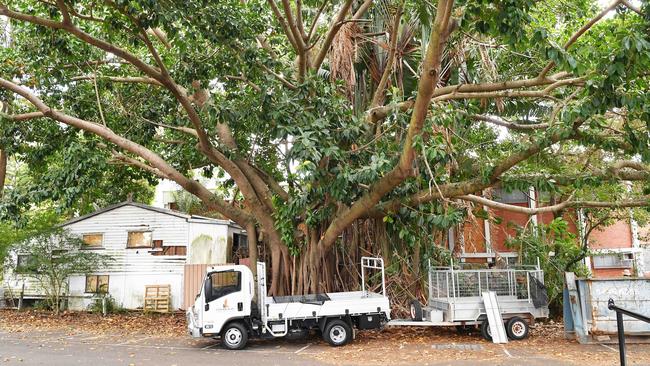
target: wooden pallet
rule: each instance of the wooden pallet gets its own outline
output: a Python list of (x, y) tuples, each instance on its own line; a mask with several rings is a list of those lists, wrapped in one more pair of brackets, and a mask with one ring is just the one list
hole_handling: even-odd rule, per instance
[(153, 312), (166, 313), (171, 311), (171, 285), (145, 285), (144, 307), (143, 308), (144, 312)]

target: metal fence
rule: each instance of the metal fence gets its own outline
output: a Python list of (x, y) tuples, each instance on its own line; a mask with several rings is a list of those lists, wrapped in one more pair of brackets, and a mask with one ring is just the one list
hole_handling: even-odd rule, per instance
[(432, 267), (429, 272), (430, 297), (434, 299), (447, 299), (473, 297), (480, 297), (484, 291), (493, 291), (499, 296), (507, 296), (521, 300), (530, 300), (542, 293), (540, 286), (543, 287), (543, 271), (536, 269), (532, 270), (522, 269), (495, 269), (473, 270), (454, 269), (453, 267)]

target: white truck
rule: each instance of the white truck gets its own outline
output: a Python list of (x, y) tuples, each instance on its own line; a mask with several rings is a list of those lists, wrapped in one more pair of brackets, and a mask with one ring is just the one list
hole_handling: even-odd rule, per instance
[[(220, 338), (222, 344), (225, 348), (233, 350), (244, 348), (251, 337), (271, 338), (284, 337), (298, 338), (306, 336), (311, 330), (318, 330), (331, 346), (343, 346), (353, 339), (353, 327), (361, 330), (378, 328), (390, 320), (390, 304), (385, 289), (384, 263), (381, 258), (362, 257), (361, 266), (361, 291), (328, 293), (292, 296), (267, 296), (266, 278), (266, 267), (264, 263), (257, 262), (257, 304), (254, 300), (255, 280), (251, 270), (245, 265), (228, 265), (208, 267), (201, 293), (197, 295), (194, 305), (187, 310), (188, 331), (194, 338), (205, 337)], [(381, 275), (381, 293), (374, 292), (367, 288), (368, 274), (371, 270), (377, 278)]]

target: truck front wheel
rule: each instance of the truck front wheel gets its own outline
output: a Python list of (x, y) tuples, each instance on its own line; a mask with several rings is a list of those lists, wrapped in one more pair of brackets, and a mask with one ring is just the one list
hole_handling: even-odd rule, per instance
[(245, 326), (239, 322), (233, 322), (224, 327), (222, 331), (221, 340), (223, 347), (232, 350), (238, 350), (243, 348), (246, 346), (248, 339), (248, 333)]
[(335, 347), (342, 346), (348, 343), (352, 338), (352, 330), (349, 324), (339, 319), (335, 319), (328, 322), (328, 323), (323, 332), (323, 337), (330, 345)]

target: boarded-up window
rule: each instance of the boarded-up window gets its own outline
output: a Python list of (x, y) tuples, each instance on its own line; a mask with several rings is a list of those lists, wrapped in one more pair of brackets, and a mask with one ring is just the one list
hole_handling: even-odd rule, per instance
[(84, 243), (84, 247), (101, 247), (103, 244), (103, 234), (101, 233), (90, 233), (88, 234), (83, 234), (82, 239)]
[(109, 275), (86, 275), (86, 282), (85, 293), (108, 293), (109, 279)]
[(152, 248), (152, 233), (148, 231), (133, 231), (128, 233), (127, 248)]
[(155, 251), (151, 254), (158, 256), (162, 255), (165, 256), (185, 256), (186, 254), (187, 248), (184, 246), (163, 246), (165, 247), (161, 247), (162, 251)]

